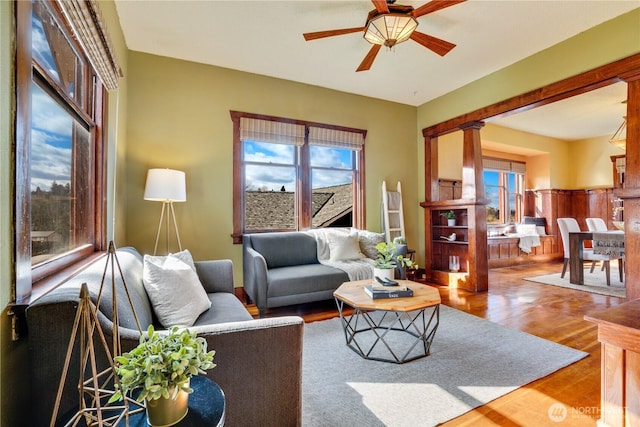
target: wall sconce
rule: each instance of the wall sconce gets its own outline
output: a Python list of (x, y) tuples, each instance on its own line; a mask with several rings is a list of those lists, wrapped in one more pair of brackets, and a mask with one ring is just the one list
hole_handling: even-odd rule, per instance
[(159, 201), (163, 203), (154, 249), (154, 255), (156, 255), (159, 238), (166, 209), (166, 241), (167, 255), (169, 252), (169, 239), (170, 217), (172, 217), (176, 236), (180, 251), (182, 248), (173, 205), (174, 202), (186, 202), (186, 192), (185, 173), (181, 171), (169, 169), (149, 169), (148, 171), (144, 195), (144, 200), (155, 201)]

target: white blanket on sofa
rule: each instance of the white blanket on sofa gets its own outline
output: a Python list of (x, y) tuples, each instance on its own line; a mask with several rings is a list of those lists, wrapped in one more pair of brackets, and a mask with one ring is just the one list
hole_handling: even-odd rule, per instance
[(346, 272), (350, 281), (364, 280), (373, 278), (373, 272), (374, 260), (367, 258), (339, 261), (330, 261), (330, 250), (327, 235), (331, 233), (344, 233), (348, 234), (353, 230), (349, 228), (322, 228), (305, 231), (316, 239), (318, 260), (321, 264), (337, 268)]

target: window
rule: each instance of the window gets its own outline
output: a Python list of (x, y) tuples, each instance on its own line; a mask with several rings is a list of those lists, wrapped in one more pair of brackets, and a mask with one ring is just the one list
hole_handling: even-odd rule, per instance
[(491, 201), (487, 206), (487, 222), (497, 224), (515, 223), (521, 222), (523, 215), (524, 183), (525, 163), (499, 159), (487, 158), (483, 158), (485, 192), (485, 196)]
[[(16, 301), (20, 302), (30, 297), (33, 283), (104, 247), (104, 221), (103, 142), (102, 135), (105, 92), (104, 77), (112, 84), (118, 80), (103, 73), (99, 75), (90, 64), (98, 62), (83, 49), (85, 37), (74, 28), (78, 26), (95, 29), (95, 37), (101, 38), (102, 32), (95, 27), (97, 16), (91, 4), (74, 0), (63, 3), (36, 0), (16, 2), (17, 32), (16, 89), (17, 93), (16, 144)], [(65, 16), (72, 16), (73, 23), (66, 20)], [(104, 39), (93, 46), (103, 46)]]
[(234, 128), (234, 243), (240, 243), (242, 234), (251, 232), (286, 231), (335, 226), (361, 227), (364, 222), (363, 192), (361, 187), (366, 131), (329, 125), (265, 116), (261, 116), (231, 111)]

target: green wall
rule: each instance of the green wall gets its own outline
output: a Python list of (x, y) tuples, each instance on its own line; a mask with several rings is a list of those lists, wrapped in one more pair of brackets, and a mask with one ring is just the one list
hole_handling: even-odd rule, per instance
[[(143, 201), (143, 194), (147, 170), (156, 167), (166, 167), (186, 171), (188, 202), (175, 204), (182, 246), (190, 249), (196, 259), (232, 258), (235, 266), (236, 286), (242, 286), (242, 266), (241, 245), (233, 245), (231, 237), (233, 220), (232, 203), (232, 123), (229, 111), (234, 110), (366, 129), (365, 160), (366, 228), (380, 231), (381, 184), (384, 179), (393, 187), (398, 180), (402, 182), (406, 209), (405, 222), (409, 244), (415, 247), (418, 242), (418, 199), (416, 161), (416, 108), (408, 106), (243, 72), (131, 51), (128, 58), (127, 150), (124, 180), (126, 184), (126, 244), (135, 245), (141, 252), (152, 253), (161, 206), (158, 202)], [(165, 247), (161, 240), (159, 251)]]

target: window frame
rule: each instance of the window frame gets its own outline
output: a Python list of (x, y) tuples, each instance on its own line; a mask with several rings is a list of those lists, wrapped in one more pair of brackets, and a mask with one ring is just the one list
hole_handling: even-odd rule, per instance
[[(487, 184), (485, 179), (485, 194), (489, 194), (486, 187), (496, 187), (500, 190), (498, 196), (499, 222), (487, 222), (488, 225), (505, 225), (511, 223), (510, 216), (510, 207), (509, 199), (511, 195), (515, 195), (515, 200), (513, 208), (515, 212), (515, 216), (514, 223), (521, 222), (524, 215), (524, 182), (525, 174), (521, 172), (509, 171), (493, 169), (484, 169), (483, 174), (487, 172), (498, 173), (498, 185), (493, 185)], [(509, 185), (509, 175), (514, 175), (515, 192), (510, 192)], [(519, 188), (522, 191), (518, 192)]]
[[(308, 128), (313, 127), (358, 133), (362, 135), (363, 141), (366, 137), (367, 131), (365, 130), (321, 123), (236, 111), (230, 111), (231, 118), (233, 123), (233, 231), (231, 236), (234, 244), (242, 244), (242, 237), (245, 233), (245, 203), (243, 183), (244, 179), (243, 145), (240, 136), (240, 124), (241, 118), (248, 118), (303, 125), (307, 128), (304, 145), (299, 147), (300, 158), (297, 164), (298, 190), (299, 195), (296, 199), (296, 207), (298, 214), (297, 230), (307, 229), (311, 228), (312, 194), (311, 172), (314, 168), (310, 165), (309, 156), (310, 149)], [(353, 179), (353, 227), (363, 228), (365, 223), (365, 203), (364, 198), (365, 190), (364, 185), (365, 181), (364, 170), (365, 147), (363, 143), (362, 149), (355, 151), (355, 175)], [(291, 230), (267, 230), (271, 232), (286, 231)]]
[[(58, 284), (67, 276), (64, 272), (79, 262), (91, 259), (94, 253), (106, 250), (106, 151), (104, 134), (106, 103), (106, 89), (77, 40), (58, 4), (47, 0), (43, 0), (56, 20), (68, 42), (82, 59), (85, 70), (83, 83), (86, 89), (83, 93), (84, 99), (74, 100), (43, 70), (32, 54), (31, 38), (32, 20), (32, 1), (16, 2), (16, 133), (15, 156), (15, 265), (16, 283), (12, 299), (18, 303), (27, 303)], [(54, 98), (57, 103), (71, 115), (87, 123), (90, 128), (92, 157), (91, 174), (89, 178), (90, 187), (89, 202), (93, 216), (86, 223), (91, 228), (89, 242), (35, 266), (32, 266), (31, 241), (31, 152), (31, 140), (32, 84), (36, 84)]]

